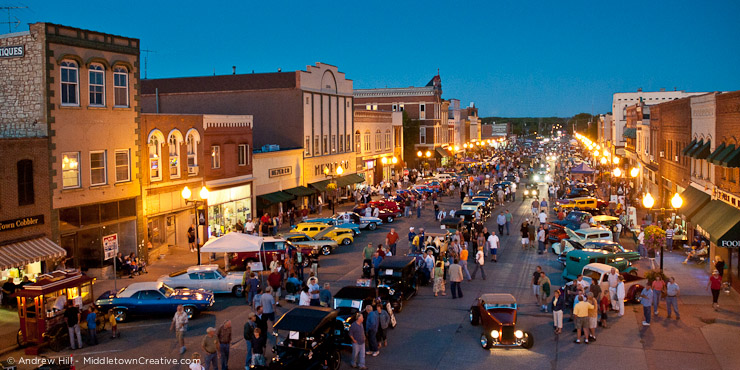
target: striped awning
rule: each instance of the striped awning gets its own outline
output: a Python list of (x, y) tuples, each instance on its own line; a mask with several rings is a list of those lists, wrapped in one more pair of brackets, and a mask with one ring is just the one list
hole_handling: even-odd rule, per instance
[(66, 255), (66, 251), (61, 247), (45, 237), (41, 237), (0, 246), (0, 270), (22, 267), (28, 264), (54, 258), (61, 258)]

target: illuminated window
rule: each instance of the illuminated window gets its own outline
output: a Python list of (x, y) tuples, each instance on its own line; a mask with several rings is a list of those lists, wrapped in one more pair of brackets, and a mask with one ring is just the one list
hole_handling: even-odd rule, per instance
[(79, 157), (80, 156), (79, 152), (68, 152), (66, 153), (62, 153), (62, 170), (63, 188), (67, 189), (70, 188), (79, 188), (80, 186)]

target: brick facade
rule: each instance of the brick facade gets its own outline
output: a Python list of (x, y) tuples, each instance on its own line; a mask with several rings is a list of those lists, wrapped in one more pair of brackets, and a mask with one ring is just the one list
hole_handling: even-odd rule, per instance
[(682, 98), (651, 107), (652, 120), (651, 127), (660, 137), (659, 146), (664, 155), (659, 160), (661, 179), (661, 195), (659, 199), (663, 201), (663, 206), (670, 207), (670, 197), (681, 188), (685, 189), (689, 186), (690, 176), (690, 157), (683, 155), (682, 150), (691, 142), (691, 98)]
[[(737, 148), (740, 143), (740, 91), (720, 94), (716, 95), (716, 125), (717, 145), (723, 142), (727, 145), (733, 145)], [(740, 194), (740, 185), (739, 181), (740, 173), (740, 169), (736, 168), (728, 168), (720, 166), (714, 166), (715, 170), (715, 185), (719, 188), (725, 191), (736, 194)]]

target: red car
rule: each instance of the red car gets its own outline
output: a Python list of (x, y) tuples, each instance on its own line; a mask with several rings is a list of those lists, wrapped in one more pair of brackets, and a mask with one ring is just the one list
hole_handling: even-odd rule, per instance
[(302, 262), (304, 267), (310, 266), (313, 261), (318, 261), (319, 254), (318, 249), (308, 246), (294, 245), (282, 238), (264, 237), (262, 246), (260, 247), (259, 251), (247, 252), (229, 253), (229, 258), (230, 266), (234, 269), (245, 269), (248, 264), (261, 262), (264, 270), (268, 270), (270, 262), (273, 260), (273, 256), (277, 256), (279, 261), (285, 261), (288, 247), (289, 244), (299, 249), (304, 257)]
[[(403, 213), (400, 203), (392, 200), (383, 199), (369, 202), (367, 204), (363, 204), (353, 209), (353, 211), (359, 214), (363, 215), (367, 206), (378, 207), (382, 215), (384, 210), (388, 213), (396, 217), (401, 217)], [(383, 222), (387, 222), (384, 219)], [(380, 217), (381, 219), (384, 217)]]

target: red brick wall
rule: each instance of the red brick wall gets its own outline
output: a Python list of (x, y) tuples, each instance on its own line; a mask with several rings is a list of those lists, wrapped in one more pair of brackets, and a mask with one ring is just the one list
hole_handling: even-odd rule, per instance
[[(689, 157), (685, 156), (681, 153), (691, 140), (691, 107), (689, 98), (684, 98), (659, 104), (659, 135), (665, 156), (660, 159), (660, 170), (661, 176), (682, 187), (687, 189), (690, 179), (690, 164)], [(670, 189), (670, 191), (675, 191), (675, 189)]]
[[(717, 145), (723, 142), (728, 145), (733, 144), (737, 147), (740, 142), (740, 90), (728, 93), (718, 94), (716, 98), (716, 134), (718, 141)], [(740, 193), (740, 187), (738, 178), (740, 174), (740, 170), (736, 168), (732, 169), (726, 169), (725, 167), (715, 166), (715, 184), (722, 189), (736, 194)], [(727, 172), (732, 170), (732, 174)], [(729, 180), (734, 178), (734, 182)]]

